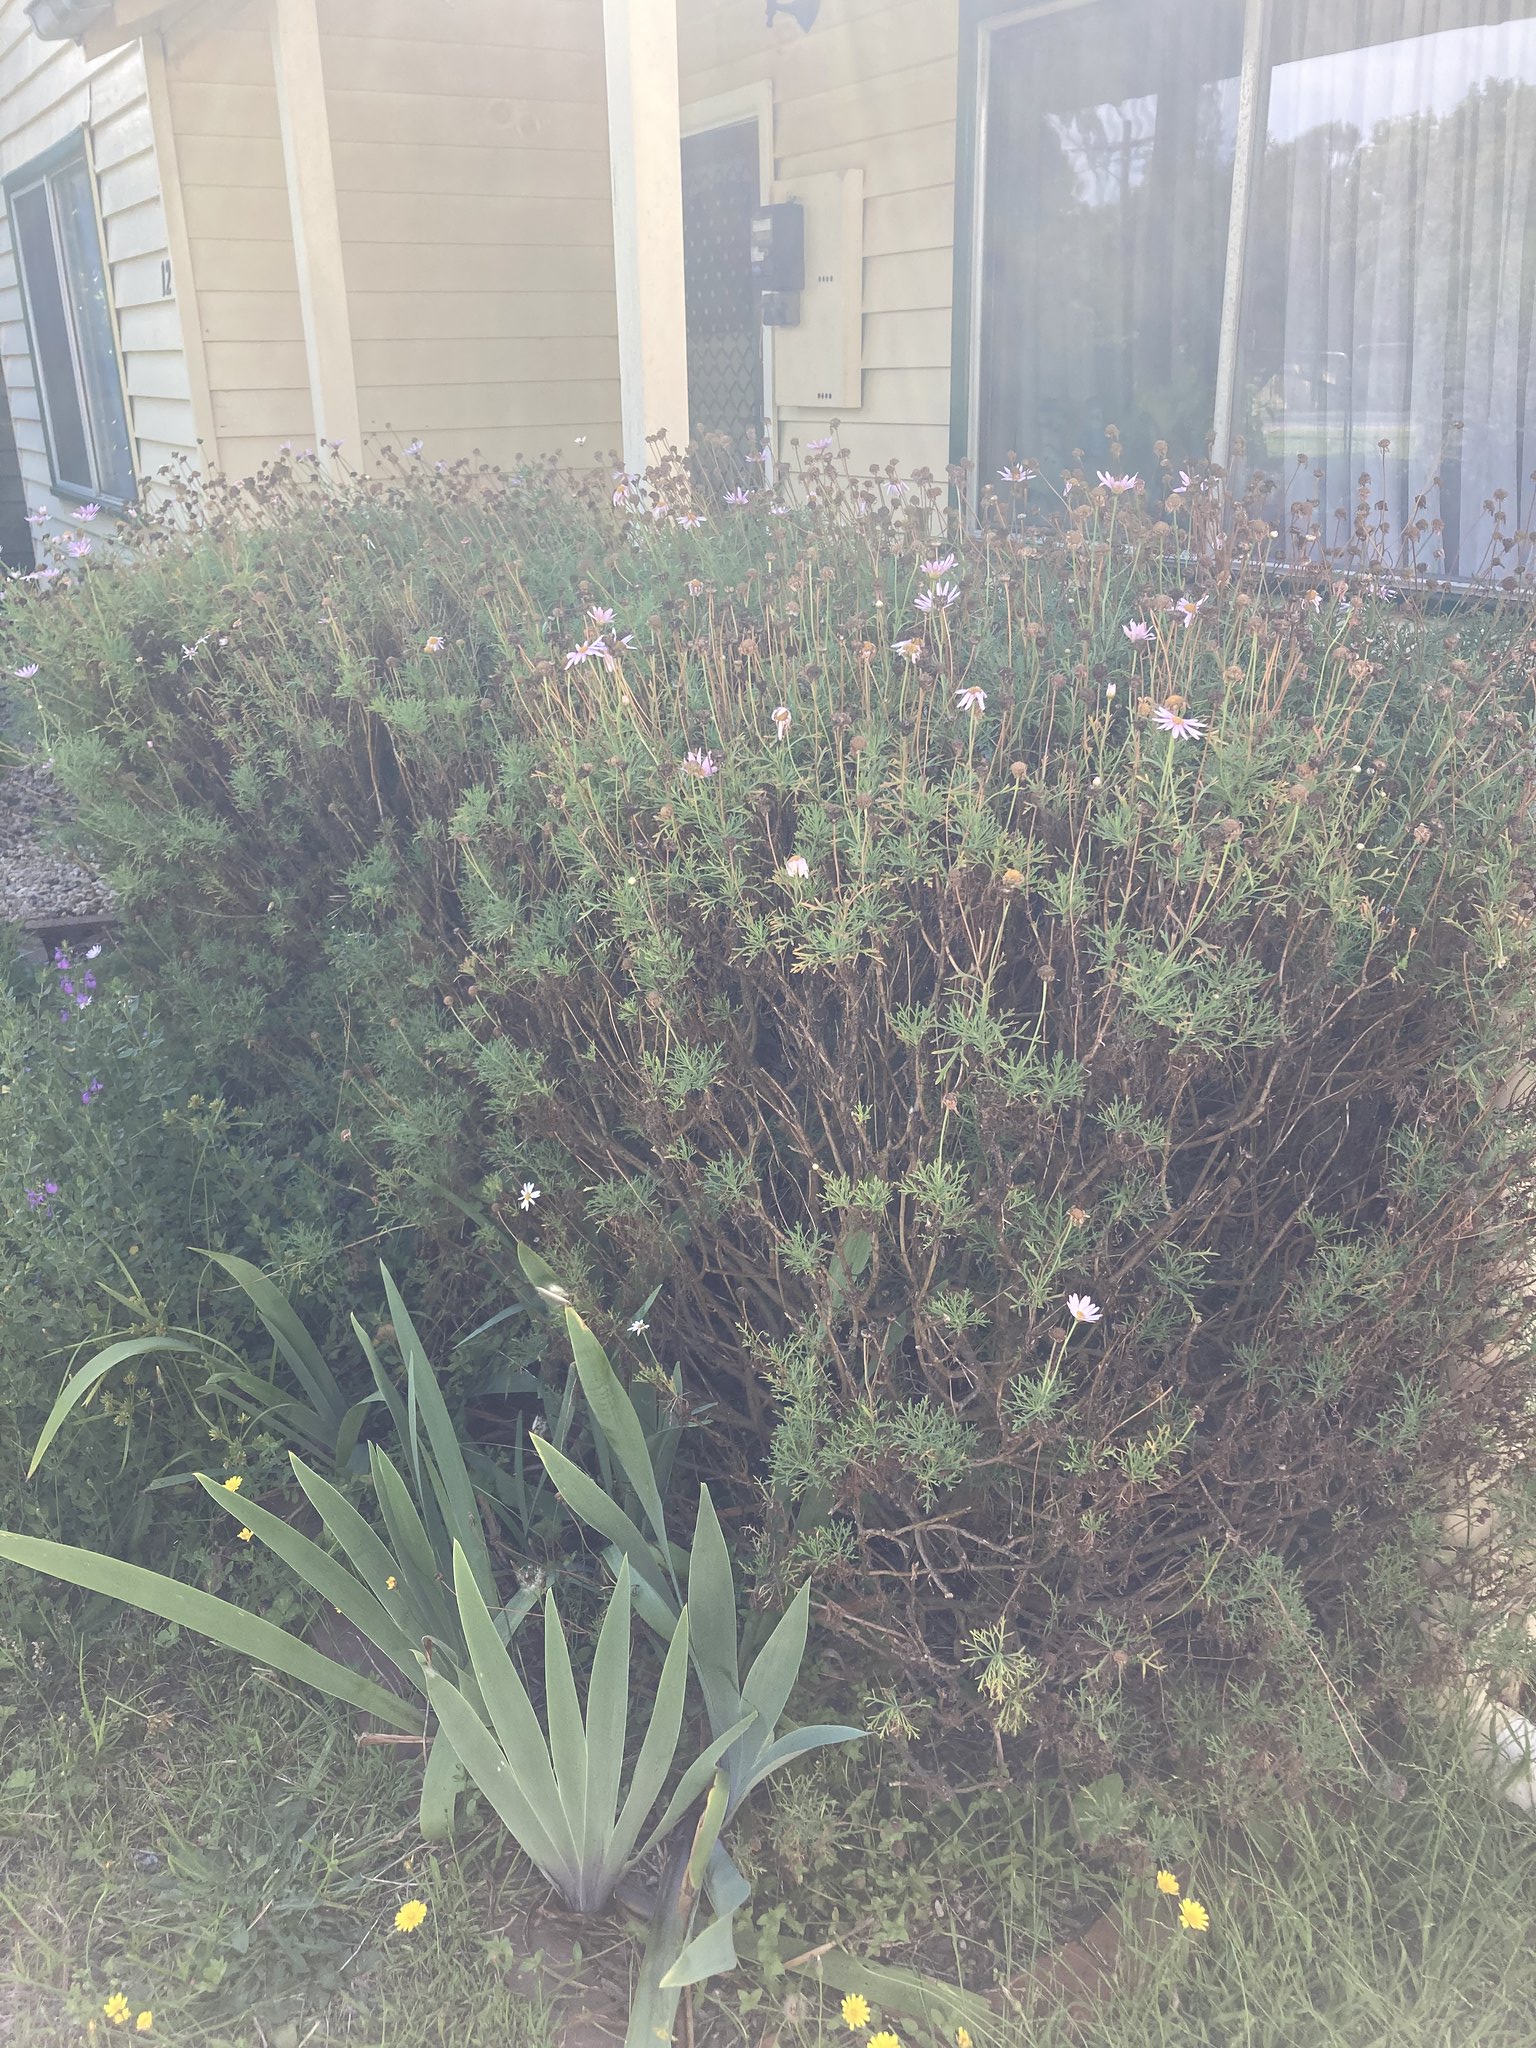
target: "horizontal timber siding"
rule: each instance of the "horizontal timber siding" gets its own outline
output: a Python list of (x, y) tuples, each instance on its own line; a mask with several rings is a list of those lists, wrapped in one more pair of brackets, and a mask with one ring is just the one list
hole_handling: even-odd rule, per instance
[(422, 439), (429, 456), (448, 460), (474, 451), (503, 464), (587, 439), (595, 451), (619, 440), (618, 366), (601, 0), (432, 0), (429, 35), (418, 0), (317, 0), (361, 416), (365, 438), (376, 443)]
[(249, 476), (284, 445), (302, 449), (313, 444), (314, 426), (273, 65), (269, 14), (264, 0), (252, 0), (232, 13), (195, 12), (169, 31), (165, 40), (167, 91), (174, 130), (220, 468), (230, 476)]
[[(95, 174), (112, 299), (118, 320), (123, 382), (137, 475), (151, 498), (157, 471), (196, 458), (196, 439), (173, 275), (167, 293), (168, 242), (141, 49), (136, 42), (89, 63), (72, 42), (44, 42), (32, 31), (20, 0), (0, 0), (0, 173), (9, 174), (85, 127)], [(0, 215), (0, 363), (14, 427), (20, 480), (29, 505), (49, 507), (55, 528), (72, 524), (73, 507), (53, 492), (34, 367), (30, 355), (8, 218)]]
[(865, 178), (862, 407), (780, 411), (780, 453), (788, 455), (791, 441), (824, 434), (835, 411), (856, 467), (896, 458), (905, 472), (926, 466), (942, 477), (948, 460), (958, 24), (958, 0), (825, 0), (812, 33), (804, 34), (787, 15), (765, 34), (761, 8), (731, 0), (678, 0), (682, 95), (686, 105), (770, 80), (774, 93), (776, 176), (784, 179), (855, 167)]

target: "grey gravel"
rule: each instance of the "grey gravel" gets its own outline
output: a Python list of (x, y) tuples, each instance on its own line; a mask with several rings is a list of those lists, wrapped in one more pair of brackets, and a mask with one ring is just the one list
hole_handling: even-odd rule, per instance
[(45, 764), (25, 763), (0, 772), (0, 921), (35, 927), (65, 921), (111, 915), (113, 898), (106, 885), (66, 849), (71, 812), (67, 799)]

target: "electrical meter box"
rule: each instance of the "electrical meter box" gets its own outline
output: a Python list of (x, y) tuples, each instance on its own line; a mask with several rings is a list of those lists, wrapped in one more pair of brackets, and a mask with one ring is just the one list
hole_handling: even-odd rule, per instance
[(794, 200), (759, 207), (751, 218), (750, 237), (751, 268), (754, 285), (763, 295), (798, 295), (804, 287), (805, 252), (804, 209), (800, 202)]
[(863, 170), (813, 174), (774, 184), (774, 206), (759, 211), (777, 216), (795, 205), (803, 217), (803, 284), (800, 289), (798, 323), (787, 324), (771, 322), (765, 302), (765, 323), (774, 325), (773, 366), (774, 395), (777, 406), (845, 411), (857, 409), (862, 401)]

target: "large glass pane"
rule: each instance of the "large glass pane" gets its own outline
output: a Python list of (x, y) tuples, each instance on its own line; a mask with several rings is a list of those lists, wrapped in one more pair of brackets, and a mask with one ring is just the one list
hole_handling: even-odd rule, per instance
[(1275, 0), (1261, 154), (1252, 202), (1238, 373), (1236, 469), (1252, 489), (1268, 484), (1268, 516), (1318, 560), (1399, 562), (1414, 554), (1430, 573), (1472, 577), (1500, 567), (1498, 514), (1509, 537), (1531, 517), (1529, 472), (1536, 463), (1536, 5), (1520, 0)]
[(41, 382), (56, 481), (88, 492), (94, 488), (85, 425), (75, 373), (69, 322), (60, 279), (46, 192), (39, 184), (10, 196), (9, 209), (19, 255), (37, 373)]
[(68, 273), (78, 349), (97, 469), (97, 489), (110, 498), (126, 502), (134, 493), (134, 473), (107, 292), (108, 288), (89, 171), (83, 159), (68, 164), (53, 175), (53, 196)]
[(1117, 426), (1124, 446), (1123, 467), (1156, 478), (1155, 442), (1165, 441), (1176, 463), (1204, 457), (1211, 433), (1235, 146), (1244, 9), (1242, 0), (1090, 0), (994, 32), (988, 71), (980, 305), (980, 458), (985, 481), (1012, 455), (1038, 464), (1053, 481), (1081, 449), (1091, 468), (1104, 466), (1107, 427)]

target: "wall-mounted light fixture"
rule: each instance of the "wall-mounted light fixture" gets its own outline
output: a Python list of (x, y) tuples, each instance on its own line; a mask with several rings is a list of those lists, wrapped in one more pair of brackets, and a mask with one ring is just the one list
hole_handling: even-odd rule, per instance
[(820, 12), (821, 0), (767, 0), (766, 24), (771, 27), (779, 14), (788, 14), (796, 20), (803, 31), (809, 32)]

